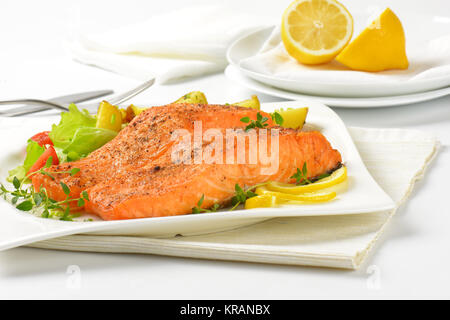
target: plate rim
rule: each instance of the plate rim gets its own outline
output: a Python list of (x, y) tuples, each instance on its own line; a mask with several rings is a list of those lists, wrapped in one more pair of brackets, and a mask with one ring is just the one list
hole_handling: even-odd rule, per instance
[[(297, 101), (310, 99), (316, 102), (322, 103), (331, 107), (359, 109), (374, 108), (384, 108), (400, 106), (428, 101), (444, 97), (450, 94), (450, 86), (423, 92), (418, 92), (410, 94), (391, 96), (365, 97), (335, 97), (314, 95), (310, 95), (306, 93), (299, 93), (276, 88), (246, 76), (234, 65), (231, 64), (226, 67), (224, 73), (229, 79), (238, 83), (249, 89), (271, 96)], [(418, 96), (417, 98), (411, 100), (414, 96)]]

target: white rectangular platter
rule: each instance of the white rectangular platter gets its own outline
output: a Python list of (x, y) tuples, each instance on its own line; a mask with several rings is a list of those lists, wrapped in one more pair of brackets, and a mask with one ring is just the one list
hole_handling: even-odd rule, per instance
[[(217, 232), (247, 225), (278, 217), (311, 216), (368, 213), (394, 209), (395, 205), (394, 201), (382, 190), (371, 176), (365, 166), (344, 124), (335, 112), (326, 106), (316, 102), (303, 102), (295, 101), (263, 104), (262, 110), (269, 112), (279, 108), (290, 108), (309, 107), (307, 123), (320, 130), (328, 139), (334, 148), (339, 150), (347, 167), (349, 176), (347, 192), (339, 193), (337, 199), (330, 202), (320, 204), (246, 210), (222, 211), (211, 213), (117, 221), (70, 222), (40, 218), (18, 210), (6, 201), (0, 198), (0, 251), (18, 246), (67, 235), (85, 233), (107, 235), (128, 235), (158, 237), (171, 237), (179, 234), (188, 235)], [(38, 132), (51, 129), (51, 124), (59, 122), (59, 117), (37, 117), (35, 118), (0, 118), (0, 146), (3, 152), (0, 156), (0, 180), (4, 183), (9, 171), (23, 161), (25, 144), (28, 138)]]

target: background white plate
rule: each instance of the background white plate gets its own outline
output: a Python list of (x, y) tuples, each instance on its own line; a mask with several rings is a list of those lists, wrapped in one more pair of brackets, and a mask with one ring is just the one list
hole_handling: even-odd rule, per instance
[[(354, 214), (388, 210), (392, 209), (396, 206), (391, 199), (378, 185), (370, 175), (363, 163), (355, 146), (343, 122), (331, 109), (319, 103), (310, 102), (306, 104), (310, 109), (307, 122), (315, 127), (319, 128), (335, 148), (341, 152), (349, 173), (348, 190), (333, 201), (321, 204), (247, 210), (238, 210), (231, 212), (224, 212), (119, 221), (67, 222), (39, 218), (18, 210), (1, 198), (0, 203), (0, 212), (1, 216), (0, 231), (0, 250), (38, 241), (75, 233), (85, 233), (111, 235), (143, 235), (157, 237), (168, 237), (180, 234), (187, 235), (213, 232), (237, 227), (276, 217)], [(51, 123), (59, 121), (59, 117), (53, 118), (0, 118), (0, 136), (4, 138), (0, 142), (0, 146), (3, 151), (0, 157), (0, 179), (4, 182), (8, 171), (22, 161), (23, 154), (17, 151), (23, 150), (26, 140), (35, 133), (50, 128)], [(263, 104), (262, 108), (269, 112), (281, 107), (287, 107), (296, 108), (306, 106), (301, 102), (281, 102), (275, 103)]]
[(352, 108), (366, 108), (385, 107), (403, 105), (427, 101), (450, 95), (450, 87), (443, 88), (430, 91), (411, 94), (385, 97), (351, 98), (339, 97), (317, 96), (297, 93), (283, 90), (267, 85), (252, 79), (244, 75), (239, 68), (233, 65), (229, 65), (225, 71), (225, 75), (230, 79), (252, 90), (273, 96), (291, 100), (314, 101), (335, 107)]
[[(315, 79), (295, 80), (256, 72), (240, 65), (241, 60), (255, 55), (272, 33), (274, 27), (269, 27), (249, 34), (239, 39), (230, 46), (227, 53), (227, 59), (233, 65), (239, 68), (242, 73), (251, 78), (267, 85), (284, 90), (299, 93), (313, 95), (339, 97), (369, 97), (402, 95), (433, 90), (445, 87), (450, 85), (450, 74), (423, 79), (393, 82), (384, 82), (378, 81), (373, 83), (369, 82), (351, 81), (347, 79), (335, 79), (319, 80)], [(418, 51), (430, 42), (430, 37), (433, 39), (441, 35), (449, 34), (450, 26), (450, 17), (439, 17), (414, 13), (408, 13), (401, 16), (407, 37), (407, 53)], [(413, 68), (422, 69), (426, 66), (416, 66), (419, 62), (412, 59), (409, 71)], [(379, 72), (380, 76), (391, 73), (405, 73), (401, 69), (384, 72)], [(366, 17), (358, 16), (355, 21), (366, 21)], [(355, 27), (355, 36), (360, 33)], [(323, 68), (314, 66), (309, 68)]]

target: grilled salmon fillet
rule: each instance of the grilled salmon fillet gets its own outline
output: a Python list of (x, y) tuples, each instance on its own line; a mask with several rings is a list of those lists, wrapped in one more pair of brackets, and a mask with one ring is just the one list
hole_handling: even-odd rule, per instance
[[(66, 197), (59, 182), (65, 183), (71, 190), (70, 197), (78, 198), (81, 192), (99, 183), (137, 168), (157, 164), (161, 165), (170, 162), (171, 135), (177, 129), (183, 129), (193, 132), (195, 121), (201, 121), (203, 131), (212, 128), (241, 128), (247, 125), (239, 120), (244, 117), (256, 118), (257, 110), (234, 106), (210, 105), (176, 104), (148, 108), (137, 117), (112, 140), (86, 157), (78, 161), (65, 163), (53, 166), (46, 170), (54, 176), (54, 180), (45, 175), (37, 174), (32, 177), (33, 186), (37, 191), (41, 186), (45, 187), (50, 197), (55, 200), (63, 201)], [(57, 173), (71, 170), (73, 168), (79, 168), (81, 172), (73, 177), (66, 173)], [(261, 114), (269, 118), (267, 122), (270, 128), (273, 124), (269, 114), (260, 111)]]
[[(195, 121), (201, 121), (203, 131), (212, 128), (218, 129), (225, 136), (228, 128), (241, 128), (247, 125), (239, 120), (247, 116), (256, 120), (256, 110), (231, 106), (197, 105), (170, 105), (148, 109), (136, 118), (111, 141), (82, 160), (51, 167), (46, 169), (55, 177), (55, 181), (44, 175), (37, 174), (31, 179), (35, 188), (45, 187), (50, 197), (56, 200), (66, 199), (59, 182), (63, 181), (68, 185), (74, 198), (78, 197), (81, 191), (86, 190), (90, 196), (84, 209), (88, 212), (96, 214), (105, 220), (112, 220), (167, 216), (191, 213), (201, 197), (205, 196), (201, 208), (207, 208), (216, 203), (225, 205), (235, 193), (234, 189), (236, 184), (245, 187), (268, 181), (292, 182), (291, 176), (306, 163), (308, 170), (308, 178), (312, 178), (340, 167), (342, 160), (340, 153), (333, 149), (325, 137), (319, 132), (305, 132), (277, 127), (277, 140), (271, 135), (264, 135), (263, 129), (254, 130), (257, 138), (258, 150), (264, 147), (269, 155), (272, 151), (272, 143), (278, 141), (278, 150), (274, 158), (278, 160), (275, 169), (267, 170), (274, 165), (258, 156), (255, 162), (231, 163), (226, 162), (225, 154), (232, 154), (238, 157), (238, 145), (237, 140), (231, 144), (222, 143), (222, 163), (175, 163), (171, 157), (174, 142), (170, 135), (177, 129), (184, 129), (192, 136)], [(81, 169), (73, 178), (67, 174), (57, 174), (74, 167)], [(203, 153), (211, 153), (212, 143), (204, 143), (200, 148)], [(269, 128), (275, 128), (268, 114), (261, 112), (268, 120)], [(248, 159), (251, 150), (248, 142), (244, 148)], [(237, 130), (237, 136), (248, 134), (241, 130)]]
[[(225, 204), (234, 196), (236, 183), (244, 188), (268, 181), (293, 182), (292, 176), (306, 161), (308, 170), (308, 178), (313, 178), (326, 172), (330, 172), (340, 166), (342, 159), (338, 151), (331, 148), (330, 144), (320, 132), (300, 132), (290, 129), (280, 129), (279, 140), (278, 165), (275, 170), (269, 174), (263, 174), (261, 168), (268, 168), (269, 164), (262, 164), (261, 158), (254, 164), (240, 164), (236, 163), (228, 164), (171, 164), (164, 166), (147, 167), (130, 172), (126, 175), (116, 177), (111, 181), (106, 181), (88, 189), (90, 201), (86, 205), (87, 211), (98, 215), (105, 220), (114, 220), (179, 215), (191, 213), (201, 197), (205, 196), (201, 208), (210, 208), (214, 203)], [(249, 152), (250, 145), (246, 144), (246, 153)], [(267, 143), (269, 148), (273, 141), (269, 139)], [(237, 148), (235, 143), (231, 148)]]

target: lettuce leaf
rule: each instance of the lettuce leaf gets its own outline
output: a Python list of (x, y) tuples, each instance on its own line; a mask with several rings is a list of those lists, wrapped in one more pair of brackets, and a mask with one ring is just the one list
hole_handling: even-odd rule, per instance
[(45, 148), (41, 146), (36, 142), (32, 140), (28, 140), (26, 151), (26, 157), (24, 161), (23, 165), (19, 166), (14, 169), (9, 171), (9, 175), (7, 181), (11, 182), (15, 175), (20, 181), (24, 178), (31, 167), (45, 151)]
[(63, 150), (64, 153), (68, 155), (71, 160), (76, 160), (77, 156), (81, 158), (86, 156), (93, 151), (99, 148), (114, 138), (117, 134), (117, 132), (110, 130), (100, 128), (90, 127), (79, 127), (75, 132), (71, 141)]
[(23, 165), (21, 165), (9, 171), (8, 170), (9, 175), (6, 179), (7, 181), (12, 183), (15, 176), (20, 181), (21, 181), (25, 178), (26, 174), (27, 171), (25, 169)]
[(95, 127), (96, 123), (95, 117), (91, 116), (87, 110), (80, 111), (74, 103), (69, 106), (69, 112), (65, 112), (61, 113), (61, 122), (57, 125), (53, 125), (49, 136), (53, 143), (55, 147), (59, 148), (64, 149), (70, 145), (75, 134), (78, 129), (82, 127)]
[[(53, 143), (60, 163), (77, 160), (86, 156), (93, 151), (99, 148), (114, 138), (118, 132), (100, 128), (96, 128), (96, 118), (90, 115), (87, 110), (80, 111), (75, 104), (70, 104), (68, 112), (61, 113), (61, 120), (58, 125), (52, 125), (52, 129), (49, 136)], [(27, 147), (27, 154), (23, 165), (19, 166), (14, 169), (9, 171), (9, 177), (6, 179), (11, 182), (15, 175), (20, 181), (24, 178), (31, 167), (45, 150), (45, 148), (40, 146), (36, 141), (29, 140)]]

